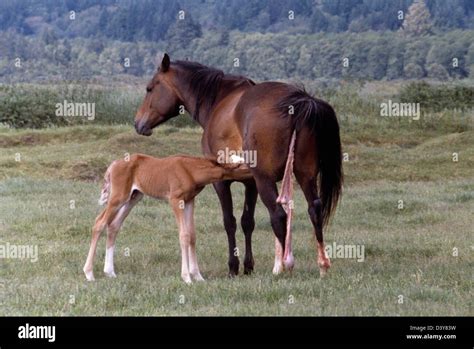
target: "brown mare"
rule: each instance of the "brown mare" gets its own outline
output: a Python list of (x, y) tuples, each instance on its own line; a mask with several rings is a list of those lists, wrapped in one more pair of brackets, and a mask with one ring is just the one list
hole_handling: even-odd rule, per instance
[[(152, 129), (178, 114), (180, 106), (184, 107), (203, 128), (202, 151), (207, 157), (216, 157), (225, 150), (255, 152), (257, 156), (256, 166), (250, 168), (253, 178), (239, 181), (245, 185), (245, 202), (241, 222), (245, 238), (244, 274), (250, 273), (254, 267), (251, 243), (251, 236), (254, 229), (254, 212), (258, 193), (268, 210), (273, 230), (277, 240), (274, 273), (278, 273), (285, 268), (292, 269), (292, 257), (283, 261), (286, 233), (287, 214), (281, 204), (277, 203), (278, 193), (277, 182), (283, 179), (292, 133), (296, 131), (293, 172), (307, 200), (309, 217), (314, 227), (317, 242), (318, 264), (323, 275), (331, 265), (324, 249), (323, 230), (336, 206), (340, 195), (343, 180), (341, 147), (338, 122), (333, 108), (326, 102), (312, 97), (299, 87), (279, 82), (265, 82), (257, 84), (245, 77), (225, 74), (219, 70), (188, 61), (170, 62), (169, 56), (165, 54), (160, 67), (147, 86), (144, 101), (136, 113), (135, 126), (137, 133), (148, 136), (152, 134)], [(235, 238), (236, 224), (230, 187), (233, 179), (213, 183), (223, 211), (224, 225), (228, 236), (229, 254), (228, 264), (230, 277), (239, 273), (239, 263)]]

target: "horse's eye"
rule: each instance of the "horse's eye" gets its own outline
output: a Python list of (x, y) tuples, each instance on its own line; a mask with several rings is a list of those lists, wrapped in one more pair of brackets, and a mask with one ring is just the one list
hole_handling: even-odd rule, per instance
[(153, 88), (152, 86), (147, 86), (146, 89), (147, 92), (151, 92)]

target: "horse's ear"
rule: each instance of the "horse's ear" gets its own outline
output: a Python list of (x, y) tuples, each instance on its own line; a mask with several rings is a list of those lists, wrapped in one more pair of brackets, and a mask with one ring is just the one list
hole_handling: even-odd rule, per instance
[(166, 53), (165, 53), (162, 60), (160, 70), (161, 72), (165, 72), (169, 69), (170, 63), (170, 58), (168, 54)]

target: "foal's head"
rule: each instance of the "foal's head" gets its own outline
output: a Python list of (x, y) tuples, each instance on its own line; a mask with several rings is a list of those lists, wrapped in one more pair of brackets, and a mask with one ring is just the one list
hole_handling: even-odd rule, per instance
[(174, 69), (170, 67), (170, 58), (166, 53), (158, 70), (146, 87), (146, 94), (143, 102), (136, 113), (135, 120), (135, 128), (137, 133), (148, 136), (152, 134), (152, 129), (162, 123), (173, 117), (178, 115), (179, 111), (179, 107), (182, 102), (172, 82), (172, 78), (175, 73)]

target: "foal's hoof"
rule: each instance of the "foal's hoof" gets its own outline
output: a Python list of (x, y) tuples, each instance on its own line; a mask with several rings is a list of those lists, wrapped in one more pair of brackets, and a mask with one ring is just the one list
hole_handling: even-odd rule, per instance
[(95, 279), (92, 271), (86, 272), (88, 271), (84, 271), (84, 273), (86, 277), (87, 281), (91, 282), (94, 281), (95, 281)]
[(201, 276), (203, 275), (199, 274), (196, 274), (198, 275), (193, 275), (193, 277), (192, 277), (194, 281), (196, 281), (201, 282), (206, 280)]
[(107, 277), (111, 278), (115, 278), (117, 277), (114, 271), (110, 272), (104, 272), (106, 276)]
[(182, 277), (183, 281), (187, 284), (190, 285), (188, 284), (192, 284), (192, 281), (190, 277)]

